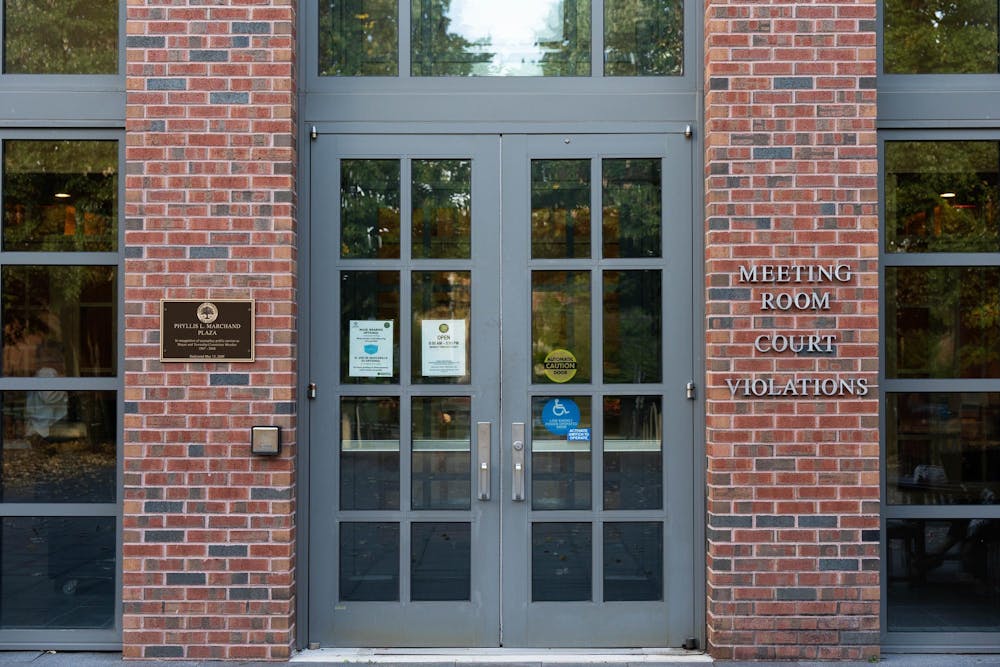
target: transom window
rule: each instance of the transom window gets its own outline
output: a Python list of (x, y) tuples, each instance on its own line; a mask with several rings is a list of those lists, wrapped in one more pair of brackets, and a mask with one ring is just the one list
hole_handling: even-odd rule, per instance
[(998, 72), (998, 2), (991, 0), (883, 0), (884, 19), (883, 68), (886, 74), (994, 74)]
[(39, 0), (3, 0), (3, 74), (116, 74), (118, 70), (118, 20), (119, 0), (63, 0), (43, 2)]
[[(683, 0), (453, 0), (326, 0), (319, 5), (319, 76), (411, 76), (415, 77), (472, 76), (586, 77), (591, 76), (679, 76), (683, 74)], [(400, 72), (400, 50), (405, 48), (408, 41), (409, 73)], [(593, 72), (592, 51), (603, 52), (603, 72)]]

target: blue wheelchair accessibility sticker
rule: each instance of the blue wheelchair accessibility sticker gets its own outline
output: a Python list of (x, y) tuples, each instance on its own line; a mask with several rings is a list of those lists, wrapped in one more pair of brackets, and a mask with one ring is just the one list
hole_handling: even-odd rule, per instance
[(542, 422), (545, 428), (554, 435), (563, 436), (579, 425), (581, 413), (579, 408), (573, 400), (564, 398), (555, 398), (548, 401), (543, 408), (541, 416)]

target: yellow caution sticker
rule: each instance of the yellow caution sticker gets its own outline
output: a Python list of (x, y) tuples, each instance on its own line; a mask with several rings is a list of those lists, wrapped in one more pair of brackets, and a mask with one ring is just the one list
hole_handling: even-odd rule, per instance
[(577, 373), (577, 361), (575, 356), (567, 350), (563, 349), (554, 349), (545, 357), (544, 364), (544, 371), (549, 380), (558, 383), (565, 383), (572, 379)]

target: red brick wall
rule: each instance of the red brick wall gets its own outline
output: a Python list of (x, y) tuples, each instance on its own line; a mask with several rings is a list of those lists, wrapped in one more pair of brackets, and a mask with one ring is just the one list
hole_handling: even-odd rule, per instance
[[(707, 599), (709, 651), (718, 659), (857, 659), (877, 655), (879, 638), (879, 516), (878, 425), (877, 162), (875, 124), (875, 0), (833, 0), (818, 2), (709, 0), (706, 4), (706, 234), (708, 527)], [(795, 282), (741, 280), (740, 267), (846, 265), (850, 279)], [(755, 338), (779, 332), (837, 336), (830, 353), (825, 346), (806, 355), (755, 349)], [(765, 309), (765, 294), (829, 295), (829, 309)], [(746, 396), (727, 385), (748, 379), (769, 395), (771, 378), (782, 391), (791, 379), (807, 396)], [(809, 378), (855, 382), (855, 391), (815, 395)], [(871, 387), (862, 397), (859, 379)]]
[[(296, 304), (294, 0), (128, 0), (127, 44), (125, 425), (124, 430), (124, 658), (288, 658), (294, 641), (295, 512), (295, 328)], [(256, 299), (256, 361), (252, 363), (159, 363), (159, 299)], [(282, 430), (284, 449), (278, 458), (253, 457), (248, 450), (251, 425), (276, 423)]]

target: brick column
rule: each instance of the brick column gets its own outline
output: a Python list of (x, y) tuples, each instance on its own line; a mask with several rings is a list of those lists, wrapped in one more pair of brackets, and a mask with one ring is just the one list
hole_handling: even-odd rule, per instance
[[(831, 0), (813, 3), (772, 0), (708, 0), (706, 7), (706, 219), (708, 532), (708, 637), (712, 656), (725, 659), (862, 659), (878, 654), (879, 620), (878, 290), (875, 0)], [(789, 340), (803, 353), (790, 352), (776, 335), (806, 335)]]
[[(294, 0), (127, 0), (127, 44), (125, 425), (124, 430), (124, 658), (286, 659), (294, 642), (296, 378), (295, 374), (296, 216), (294, 46), (295, 4)], [(163, 299), (256, 299), (255, 363), (160, 363), (158, 300)], [(279, 458), (253, 457), (249, 450), (250, 426), (270, 423), (281, 427), (284, 446)]]

